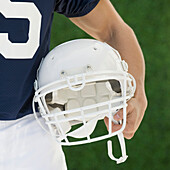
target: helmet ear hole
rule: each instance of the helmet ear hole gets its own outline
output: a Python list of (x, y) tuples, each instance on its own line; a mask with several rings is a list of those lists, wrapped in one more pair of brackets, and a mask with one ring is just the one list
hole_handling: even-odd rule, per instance
[(117, 93), (121, 93), (121, 87), (120, 82), (114, 79), (113, 80), (109, 80), (109, 82), (113, 91), (115, 91)]

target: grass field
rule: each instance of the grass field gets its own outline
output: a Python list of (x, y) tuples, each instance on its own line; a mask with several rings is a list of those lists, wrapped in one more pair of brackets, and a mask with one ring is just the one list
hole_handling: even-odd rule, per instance
[[(170, 58), (169, 54), (170, 48), (170, 12), (169, 8), (170, 4), (170, 0), (157, 0), (153, 1), (145, 0), (112, 0), (112, 2), (119, 13), (126, 22), (133, 28), (142, 47), (146, 63), (146, 89), (149, 105), (142, 123), (136, 134), (132, 140), (126, 141), (129, 159), (124, 164), (118, 165), (113, 161), (110, 160), (107, 155), (106, 145), (106, 141), (103, 141), (91, 144), (71, 147), (64, 147), (69, 170), (110, 170), (114, 169), (125, 170), (170, 170), (170, 108), (169, 110), (170, 103), (169, 94), (170, 96)], [(81, 38), (91, 38), (87, 34), (82, 31), (73, 24), (65, 17), (61, 15), (55, 14), (52, 29), (51, 49), (52, 48), (61, 43), (72, 39)], [(118, 156), (120, 153), (117, 138), (113, 138), (113, 142), (115, 149), (114, 153)], [(100, 130), (105, 130), (103, 125)]]

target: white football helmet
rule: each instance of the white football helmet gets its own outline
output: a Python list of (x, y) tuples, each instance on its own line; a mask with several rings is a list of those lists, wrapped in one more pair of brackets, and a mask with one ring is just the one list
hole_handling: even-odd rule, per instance
[[(37, 75), (37, 79), (35, 82), (35, 95), (33, 101), (33, 108), (35, 116), (43, 128), (46, 130), (43, 125), (39, 120), (35, 107), (36, 102), (38, 105), (40, 115), (44, 118), (45, 122), (48, 126), (49, 131), (61, 145), (74, 145), (90, 143), (112, 137), (113, 136), (118, 135), (123, 156), (118, 159), (112, 155), (112, 146), (111, 141), (108, 141), (108, 153), (111, 159), (115, 160), (118, 163), (124, 162), (127, 158), (124, 138), (122, 133), (126, 125), (126, 110), (127, 102), (134, 94), (136, 86), (135, 80), (128, 72), (128, 66), (126, 62), (121, 60), (121, 58), (118, 52), (107, 44), (96, 40), (88, 39), (78, 39), (61, 44), (52, 50), (44, 59), (40, 65)], [(113, 123), (117, 124), (122, 122), (116, 122), (113, 118), (114, 114), (121, 109), (123, 109), (123, 120), (121, 129), (115, 132), (112, 132), (112, 127)], [(99, 121), (104, 119), (107, 116), (109, 120), (109, 126), (108, 131), (105, 129), (105, 133), (98, 131), (96, 126)]]

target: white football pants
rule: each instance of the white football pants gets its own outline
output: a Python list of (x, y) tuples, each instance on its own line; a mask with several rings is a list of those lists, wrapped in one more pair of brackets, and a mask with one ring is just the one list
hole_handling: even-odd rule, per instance
[(0, 121), (0, 170), (67, 170), (64, 154), (60, 145), (48, 134), (41, 128), (37, 122), (32, 114), (19, 119), (12, 121)]

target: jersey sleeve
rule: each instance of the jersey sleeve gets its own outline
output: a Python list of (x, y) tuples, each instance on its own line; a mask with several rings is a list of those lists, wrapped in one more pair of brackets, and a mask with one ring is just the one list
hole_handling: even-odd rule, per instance
[(58, 13), (65, 15), (67, 17), (78, 17), (83, 16), (87, 14), (92, 10), (94, 9), (97, 4), (98, 4), (99, 0), (57, 0), (56, 2), (55, 11)]

